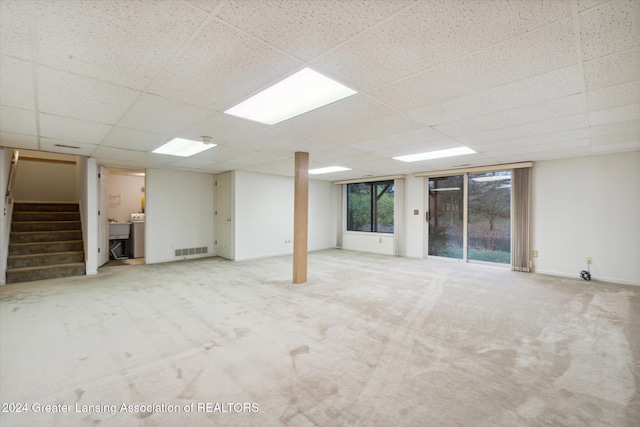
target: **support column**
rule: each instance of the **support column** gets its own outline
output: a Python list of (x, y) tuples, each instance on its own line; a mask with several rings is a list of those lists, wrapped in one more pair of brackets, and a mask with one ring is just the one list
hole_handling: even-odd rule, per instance
[(294, 230), (293, 253), (293, 284), (305, 283), (307, 280), (307, 261), (308, 239), (308, 182), (309, 154), (305, 152), (295, 152), (295, 180), (294, 189), (295, 193), (294, 202)]

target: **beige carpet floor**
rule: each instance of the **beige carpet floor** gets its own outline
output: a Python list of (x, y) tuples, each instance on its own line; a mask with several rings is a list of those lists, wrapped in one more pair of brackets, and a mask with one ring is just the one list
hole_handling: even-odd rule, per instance
[(640, 287), (512, 272), (505, 268), (431, 260), (419, 260), (328, 250), (309, 255), (309, 282), (301, 285), (291, 285), (291, 257), (277, 257), (236, 263), (216, 258), (161, 264), (102, 268), (98, 275), (3, 286), (0, 291), (0, 426), (13, 426), (449, 426), (640, 426)]

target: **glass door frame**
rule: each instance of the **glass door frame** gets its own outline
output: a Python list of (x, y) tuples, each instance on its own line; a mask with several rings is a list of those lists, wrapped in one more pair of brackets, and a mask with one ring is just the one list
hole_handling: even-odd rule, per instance
[[(506, 268), (510, 268), (510, 264), (468, 259), (468, 230), (469, 200), (468, 196), (469, 180), (469, 175), (484, 172), (493, 172), (509, 170), (512, 168), (506, 167), (499, 167), (488, 169), (481, 169), (477, 172), (471, 169), (466, 169), (459, 171), (450, 171), (443, 173), (435, 173), (427, 175), (423, 175), (424, 179), (424, 209), (425, 215), (424, 219), (423, 254), (423, 259), (435, 259), (456, 262), (491, 265)], [(455, 176), (459, 175), (463, 176), (463, 214), (462, 218), (463, 224), (463, 237), (462, 258), (453, 258), (429, 254), (429, 235), (430, 225), (429, 221), (430, 209), (430, 193), (429, 180), (433, 178), (441, 178)], [(513, 197), (511, 197), (510, 204), (511, 204), (510, 221), (510, 227), (513, 223)], [(512, 252), (513, 239), (511, 236), (510, 251)]]

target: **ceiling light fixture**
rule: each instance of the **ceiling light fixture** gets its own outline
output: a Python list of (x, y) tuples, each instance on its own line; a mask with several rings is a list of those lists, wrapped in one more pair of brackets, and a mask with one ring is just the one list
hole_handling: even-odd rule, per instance
[(229, 109), (224, 113), (266, 124), (272, 125), (332, 103), (352, 95), (357, 92), (309, 68), (304, 68)]
[(428, 152), (420, 153), (409, 155), (393, 157), (393, 159), (402, 161), (407, 162), (411, 162), (436, 159), (456, 156), (476, 153), (476, 151), (464, 146), (455, 148)]
[(313, 169), (308, 171), (309, 174), (321, 174), (338, 172), (343, 171), (352, 170), (349, 168), (337, 166), (332, 166), (330, 167), (321, 168)]
[(175, 138), (160, 147), (159, 147), (152, 151), (153, 153), (170, 155), (184, 157), (189, 157), (196, 154), (216, 146), (216, 144), (211, 143), (211, 137), (202, 136), (202, 141), (197, 141), (180, 138)]

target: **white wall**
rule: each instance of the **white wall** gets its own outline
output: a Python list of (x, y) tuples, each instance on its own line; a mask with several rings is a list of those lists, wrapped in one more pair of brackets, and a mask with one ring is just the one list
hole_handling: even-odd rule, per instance
[(67, 163), (56, 163), (44, 161), (34, 161), (21, 158), (18, 164), (14, 188), (16, 201), (46, 201), (73, 202), (77, 201), (76, 196), (76, 165)]
[[(194, 258), (210, 256), (214, 254), (214, 175), (155, 169), (148, 169), (146, 176), (146, 211), (145, 234), (146, 238), (145, 253), (146, 263), (155, 263), (178, 260), (186, 258)], [(196, 248), (207, 247), (207, 254), (175, 257), (175, 249)]]
[(89, 275), (97, 274), (98, 262), (98, 192), (97, 166), (96, 160), (92, 158), (86, 158), (78, 156), (76, 159), (76, 193), (75, 200), (79, 201), (81, 215), (84, 246), (85, 254), (86, 274)]
[(141, 213), (141, 198), (146, 194), (141, 190), (145, 185), (145, 176), (133, 176), (115, 172), (111, 170), (108, 177), (107, 218), (114, 219), (118, 222), (129, 222), (131, 213)]
[(6, 191), (12, 156), (13, 156), (14, 149), (0, 147), (0, 229), (0, 285), (6, 284), (6, 276), (8, 248), (10, 234), (11, 214), (13, 205), (6, 205), (6, 199), (4, 196)]
[[(278, 255), (293, 254), (294, 178), (239, 171), (235, 172), (235, 260), (243, 260)], [(335, 247), (335, 224), (333, 198), (333, 184), (329, 182), (309, 180), (309, 221), (308, 250), (317, 250)]]
[(533, 219), (532, 249), (539, 251), (539, 257), (534, 259), (534, 271), (541, 273), (577, 277), (580, 270), (586, 269), (585, 257), (593, 257), (591, 271), (593, 279), (640, 285), (640, 192), (640, 152), (627, 153), (560, 160), (537, 162), (533, 169)]
[[(424, 258), (425, 224), (426, 224), (424, 198), (425, 187), (424, 182), (425, 178), (421, 177), (415, 177), (411, 175), (407, 175), (405, 179), (404, 188), (404, 229), (405, 229), (401, 254), (408, 257), (415, 258)], [(418, 211), (417, 215), (414, 214), (414, 210)]]

